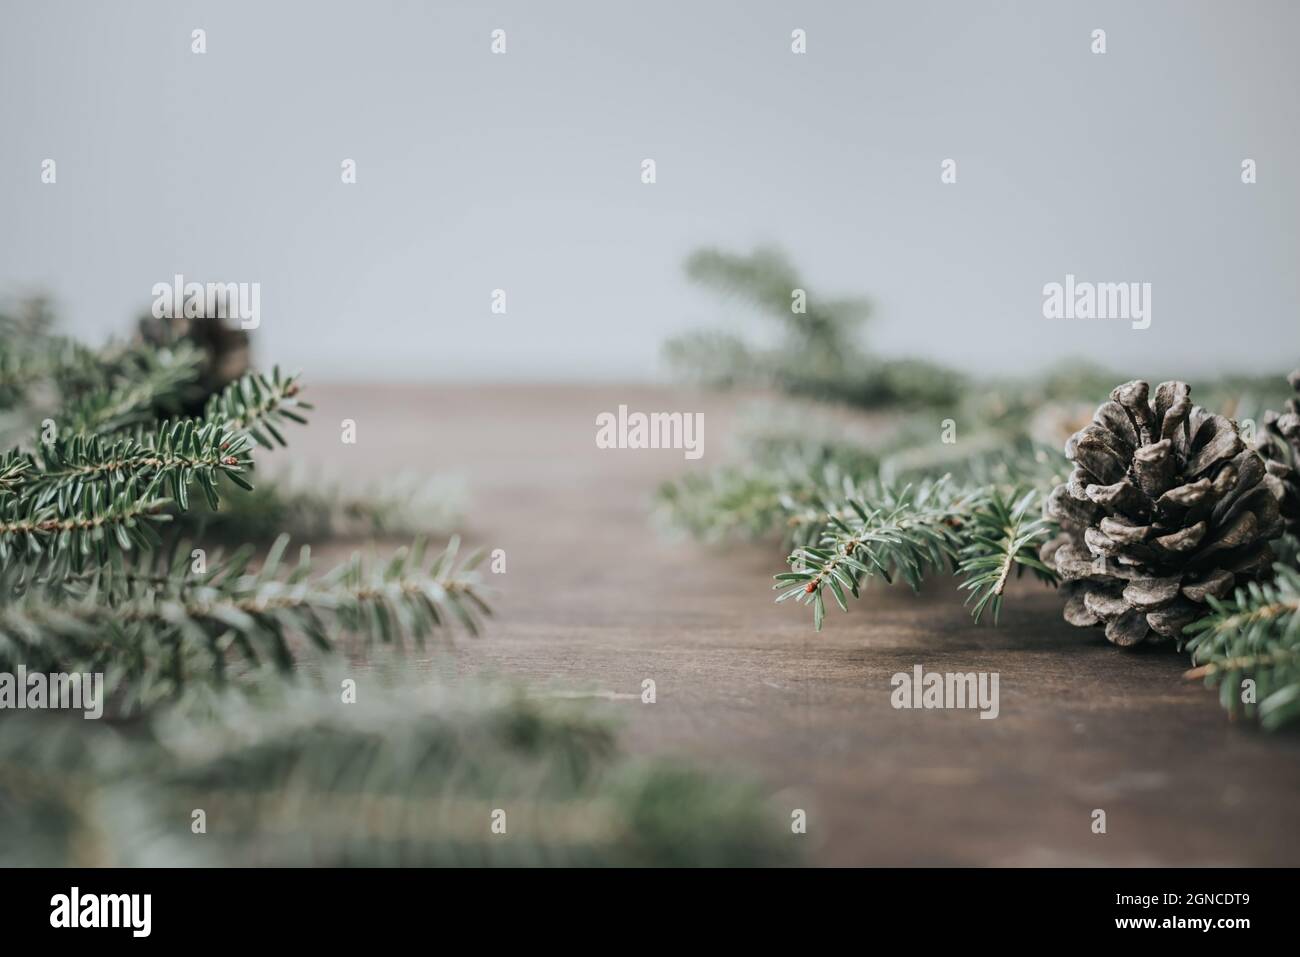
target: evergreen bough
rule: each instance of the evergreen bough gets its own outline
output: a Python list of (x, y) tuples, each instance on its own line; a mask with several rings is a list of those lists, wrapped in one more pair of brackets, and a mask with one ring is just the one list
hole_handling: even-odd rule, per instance
[[(1256, 582), (1237, 590), (1230, 599), (1209, 599), (1212, 613), (1189, 626), (1184, 632), (1195, 667), (1187, 673), (1189, 678), (1203, 678), (1210, 684), (1219, 686), (1221, 703), (1232, 714), (1256, 715), (1264, 727), (1272, 730), (1300, 719), (1300, 570), (1296, 566), (1277, 564), (1272, 582)], [(1255, 683), (1249, 694), (1243, 682), (1247, 679)]]
[(286, 445), (287, 427), (307, 422), (301, 383), (293, 374), (249, 372), (208, 397), (199, 416), (175, 414), (182, 407), (199, 407), (191, 385), (206, 358), (185, 338), (161, 346), (145, 342), (111, 343), (98, 351), (49, 332), (43, 314), (0, 320), (0, 398), (37, 433), (0, 455), (0, 670), (105, 672), (117, 708), (128, 711), (150, 706), (203, 683), (222, 684), (266, 670), (292, 670), (306, 652), (332, 652), (347, 633), (397, 648), (460, 627), (474, 633), (486, 609), (474, 567), (478, 558), (459, 559), (457, 540), (429, 559), (423, 539), (381, 563), (357, 556), (325, 575), (314, 575), (305, 546), (295, 566), (281, 569), (289, 537), (281, 534), (258, 565), (256, 548), (248, 544), (226, 558), (167, 530), (177, 518), (192, 533), (191, 515), (219, 513), (224, 496), (250, 493), (255, 453)]
[(843, 611), (848, 611), (847, 597), (859, 598), (869, 578), (878, 577), (888, 583), (901, 579), (917, 590), (927, 575), (946, 571), (962, 576), (976, 622), (987, 609), (996, 621), (1000, 613), (1004, 590), (1010, 579), (1028, 569), (1046, 582), (1055, 583), (1055, 574), (1037, 558), (1037, 548), (1051, 531), (1050, 523), (1028, 514), (1038, 495), (1033, 489), (1011, 496), (996, 486), (956, 488), (947, 476), (936, 482), (905, 486), (899, 491), (883, 485), (870, 497), (850, 498), (842, 505), (828, 505), (820, 514), (824, 523), (815, 545), (802, 545), (789, 556), (790, 571), (777, 575), (774, 589), (783, 591), (776, 601), (792, 599), (812, 607), (815, 627), (820, 631), (825, 616), (827, 591)]

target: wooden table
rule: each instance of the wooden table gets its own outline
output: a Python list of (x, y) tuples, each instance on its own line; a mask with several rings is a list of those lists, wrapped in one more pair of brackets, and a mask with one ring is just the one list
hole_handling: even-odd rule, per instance
[[(1108, 646), (1098, 631), (1067, 627), (1054, 592), (1029, 583), (1016, 587), (998, 627), (972, 625), (953, 588), (937, 581), (917, 597), (906, 588), (877, 588), (845, 616), (833, 607), (823, 634), (814, 634), (807, 609), (773, 605), (769, 585), (783, 558), (773, 546), (741, 544), (718, 548), (664, 538), (648, 521), (652, 492), (667, 477), (718, 464), (737, 417), (738, 399), (649, 386), (510, 386), (492, 387), (316, 386), (313, 427), (296, 433), (286, 456), (346, 479), (371, 479), (404, 469), (464, 476), (473, 492), (464, 526), (469, 540), (507, 550), (507, 574), (491, 577), (498, 614), (482, 641), (460, 640), (453, 668), (462, 675), (496, 674), (548, 691), (589, 691), (621, 716), (629, 751), (673, 756), (758, 778), (778, 805), (806, 809), (811, 860), (829, 865), (1300, 865), (1300, 734), (1267, 735), (1229, 722), (1204, 686), (1182, 680), (1186, 659), (1170, 651), (1128, 653)], [(705, 411), (705, 456), (689, 463), (679, 451), (597, 450), (594, 417), (622, 403), (636, 410)], [(1002, 714), (980, 721), (975, 711), (904, 711), (891, 708), (889, 678), (916, 665), (939, 671), (998, 671)], [(339, 423), (356, 420), (358, 443), (341, 444)], [(641, 704), (639, 693), (645, 677), (656, 682), (657, 703)], [(1092, 810), (1106, 810), (1107, 834), (1092, 834)]]

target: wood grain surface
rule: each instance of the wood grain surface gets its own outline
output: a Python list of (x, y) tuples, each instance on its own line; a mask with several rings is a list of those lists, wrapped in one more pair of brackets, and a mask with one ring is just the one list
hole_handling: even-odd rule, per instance
[[(589, 693), (623, 722), (623, 742), (635, 754), (666, 755), (755, 777), (779, 806), (807, 809), (810, 861), (830, 865), (1300, 865), (1300, 736), (1267, 734), (1227, 721), (1209, 689), (1182, 679), (1186, 659), (1172, 651), (1126, 652), (1108, 646), (1098, 631), (1066, 626), (1055, 593), (1029, 582), (1015, 587), (999, 627), (973, 625), (950, 584), (936, 581), (918, 596), (905, 587), (875, 589), (846, 616), (833, 607), (824, 632), (815, 635), (807, 609), (773, 605), (770, 578), (783, 564), (775, 543), (710, 547), (666, 537), (649, 521), (651, 494), (662, 479), (721, 462), (741, 399), (648, 386), (336, 386), (312, 389), (318, 412), (281, 459), (351, 483), (403, 471), (463, 476), (471, 492), (463, 528), (470, 541), (507, 550), (507, 574), (490, 577), (497, 613), (483, 639), (459, 641), (454, 655), (429, 664), (464, 676), (501, 675), (543, 691)], [(705, 411), (705, 456), (692, 463), (678, 451), (597, 450), (594, 417), (622, 403), (640, 411)], [(906, 711), (889, 705), (890, 676), (918, 664), (931, 671), (998, 671), (1002, 712), (996, 720), (980, 720), (975, 711)], [(339, 442), (339, 423), (347, 417), (357, 422), (357, 445)], [(638, 692), (645, 677), (656, 682), (657, 703), (642, 705)], [(1107, 834), (1091, 833), (1091, 811), (1107, 811)]]

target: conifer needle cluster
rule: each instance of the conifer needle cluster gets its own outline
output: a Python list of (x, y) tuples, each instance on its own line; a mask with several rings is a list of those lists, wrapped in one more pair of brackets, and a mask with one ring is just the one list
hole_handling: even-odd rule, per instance
[[(104, 672), (119, 709), (131, 710), (169, 699), (197, 683), (221, 684), (267, 668), (289, 670), (310, 651), (329, 653), (347, 633), (391, 645), (424, 641), (457, 625), (473, 633), (487, 608), (478, 590), (474, 556), (460, 559), (456, 541), (429, 558), (422, 540), (382, 564), (358, 557), (325, 575), (314, 575), (306, 546), (293, 566), (282, 565), (289, 537), (281, 535), (257, 564), (258, 550), (252, 542), (226, 557), (209, 542), (185, 539), (170, 528), (195, 531), (192, 515), (220, 513), (224, 497), (252, 493), (255, 456), (287, 444), (288, 427), (306, 424), (309, 410), (298, 376), (250, 371), (205, 398), (194, 393), (205, 359), (196, 344), (182, 338), (162, 346), (143, 341), (111, 344), (96, 350), (51, 333), (43, 321), (7, 318), (0, 322), (0, 396), (11, 419), (28, 422), (28, 432), (0, 457), (0, 671), (23, 667), (54, 672)], [(199, 416), (180, 411), (200, 407)]]

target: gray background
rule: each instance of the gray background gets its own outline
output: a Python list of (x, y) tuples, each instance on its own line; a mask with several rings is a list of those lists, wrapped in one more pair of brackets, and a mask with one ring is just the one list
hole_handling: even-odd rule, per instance
[[(1154, 375), (1287, 367), (1298, 358), (1296, 252), (1300, 5), (1283, 3), (697, 2), (611, 3), (58, 3), (0, 1), (0, 294), (49, 290), (73, 331), (95, 337), (119, 330), (176, 271), (190, 279), (262, 283), (261, 356), (328, 378), (618, 379), (656, 376), (664, 337), (709, 322), (752, 328), (754, 320), (686, 283), (679, 264), (694, 246), (779, 242), (804, 270), (812, 293), (868, 293), (878, 304), (870, 339), (885, 352), (923, 354), (978, 372), (1022, 370), (1074, 352)], [(1154, 324), (1051, 322), (1041, 316), (1041, 287), (1070, 273), (1092, 280), (1154, 283)], [(949, 156), (959, 162), (958, 185), (940, 185), (939, 162)], [(1259, 184), (1240, 184), (1241, 158), (1259, 161)], [(790, 54), (790, 29), (808, 30), (809, 54)], [(508, 290), (508, 315), (489, 314), (492, 288)], [(489, 54), (489, 32), (507, 30), (509, 54)], [(342, 158), (358, 160), (359, 184), (340, 184)], [(190, 53), (190, 29), (208, 30), (208, 54)], [(1107, 29), (1109, 53), (1089, 53), (1092, 28)], [(58, 185), (40, 184), (40, 161), (57, 159)], [(658, 184), (639, 183), (642, 158), (658, 161)]]

